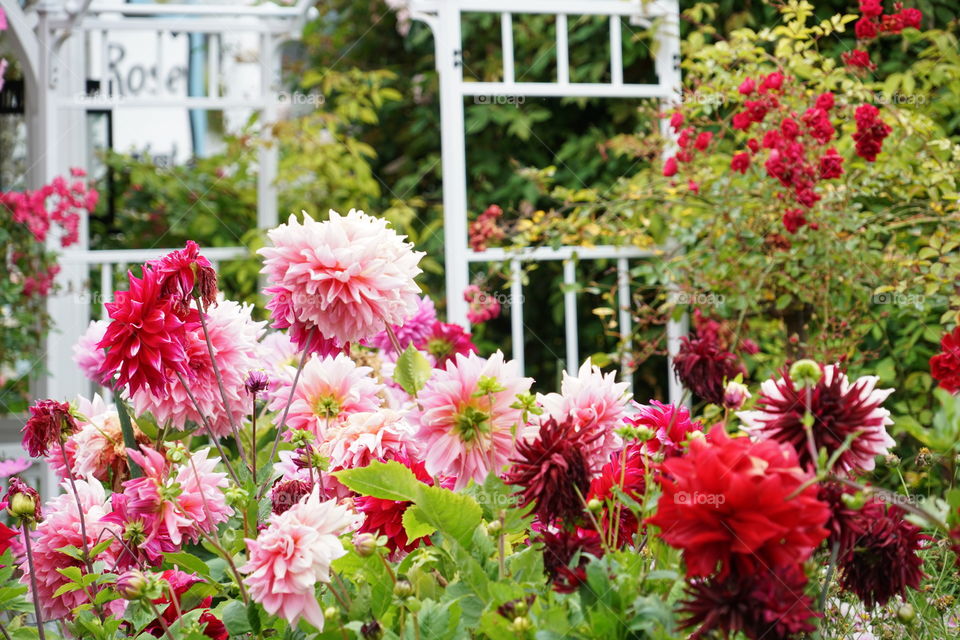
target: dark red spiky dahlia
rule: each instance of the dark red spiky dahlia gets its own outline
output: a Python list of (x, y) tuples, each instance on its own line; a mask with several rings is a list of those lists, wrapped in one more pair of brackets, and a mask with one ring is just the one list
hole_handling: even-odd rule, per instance
[(856, 537), (851, 547), (839, 560), (840, 583), (843, 588), (857, 595), (868, 608), (885, 604), (895, 595), (905, 596), (907, 587), (917, 589), (923, 576), (922, 560), (918, 554), (923, 542), (929, 539), (920, 529), (903, 518), (904, 512), (900, 506), (887, 504), (878, 498), (871, 498), (850, 522), (850, 528)]
[(591, 446), (603, 433), (597, 430), (577, 430), (575, 421), (571, 418), (559, 421), (551, 417), (541, 421), (538, 434), (533, 440), (519, 440), (516, 444), (516, 457), (511, 459), (511, 465), (505, 477), (506, 484), (517, 487), (518, 504), (522, 509), (533, 504), (533, 511), (543, 523), (548, 524), (556, 521), (577, 522), (584, 512), (584, 498), (590, 487), (590, 463), (588, 455)]
[(62, 437), (68, 436), (78, 430), (78, 425), (71, 413), (69, 403), (46, 399), (37, 402), (29, 408), (30, 416), (22, 430), (23, 437), (22, 444), (25, 450), (33, 457), (42, 457), (46, 456), (51, 447), (58, 447)]
[(639, 527), (639, 523), (632, 509), (621, 501), (620, 494), (625, 495), (638, 502), (644, 499), (646, 460), (640, 444), (630, 444), (621, 451), (611, 454), (609, 462), (601, 468), (599, 475), (593, 478), (587, 498), (588, 502), (594, 499), (601, 501), (604, 505), (595, 517), (611, 547), (618, 548), (631, 543)]
[(683, 385), (705, 401), (718, 405), (722, 404), (726, 380), (732, 380), (739, 374), (745, 373), (743, 365), (735, 355), (727, 351), (711, 332), (691, 338), (685, 335), (681, 340), (681, 346), (673, 362), (674, 370)]
[(716, 425), (706, 437), (694, 439), (685, 455), (668, 459), (657, 467), (661, 472), (656, 477), (663, 490), (654, 515), (645, 522), (661, 528), (660, 537), (668, 544), (683, 551), (688, 576), (710, 576), (718, 572), (718, 578), (723, 579), (732, 571), (746, 572), (797, 564), (806, 560), (829, 532), (823, 527), (830, 514), (828, 506), (817, 499), (817, 486), (811, 485), (799, 490), (813, 476), (799, 467), (796, 453), (789, 447), (770, 440), (754, 442), (747, 438), (730, 438), (721, 425)]
[(579, 528), (571, 530), (543, 530), (536, 539), (544, 545), (544, 567), (553, 584), (554, 590), (560, 593), (573, 593), (586, 579), (585, 568), (591, 557), (602, 557), (603, 549), (600, 536), (596, 531)]
[(679, 610), (686, 616), (683, 622), (685, 628), (700, 627), (690, 636), (691, 640), (707, 637), (716, 632), (728, 639), (741, 632), (752, 640), (785, 640), (816, 630), (811, 620), (819, 615), (812, 610), (810, 597), (803, 592), (808, 579), (799, 565), (789, 565), (774, 572), (767, 570), (742, 574), (733, 574), (722, 580), (714, 578), (696, 579), (690, 582), (687, 588), (687, 597)]
[(745, 424), (744, 429), (755, 438), (770, 439), (792, 446), (798, 454), (801, 463), (806, 469), (816, 464), (811, 453), (803, 420), (808, 408), (814, 419), (812, 429), (816, 452), (823, 446), (829, 455), (839, 449), (849, 435), (860, 433), (837, 461), (836, 469), (848, 473), (873, 470), (875, 463), (875, 457), (886, 453), (895, 443), (885, 429), (891, 423), (890, 412), (881, 406), (894, 389), (876, 389), (877, 376), (865, 376), (852, 383), (837, 365), (821, 366), (822, 375), (809, 394), (809, 404), (807, 389), (797, 387), (785, 368), (780, 377), (769, 379), (762, 384), (755, 410), (737, 413)]

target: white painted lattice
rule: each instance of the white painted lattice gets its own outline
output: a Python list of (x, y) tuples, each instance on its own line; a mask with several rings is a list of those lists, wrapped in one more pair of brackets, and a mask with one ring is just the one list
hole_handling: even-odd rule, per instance
[[(520, 277), (524, 261), (563, 261), (563, 280), (567, 288), (564, 297), (565, 359), (567, 372), (576, 373), (580, 359), (576, 301), (577, 263), (582, 260), (615, 259), (618, 278), (619, 327), (624, 336), (631, 333), (629, 260), (653, 258), (656, 253), (635, 248), (607, 246), (585, 248), (568, 246), (557, 249), (543, 247), (520, 252), (508, 252), (498, 248), (474, 252), (468, 245), (466, 139), (463, 99), (474, 96), (539, 97), (637, 98), (656, 99), (667, 105), (680, 97), (678, 2), (674, 0), (410, 0), (411, 16), (428, 24), (435, 38), (436, 60), (440, 81), (446, 288), (448, 321), (466, 324), (468, 306), (461, 295), (468, 284), (471, 263), (509, 262), (512, 273), (510, 310), (514, 359), (524, 364), (523, 286)], [(524, 82), (516, 78), (514, 59), (514, 15), (543, 14), (556, 17), (556, 80), (552, 82)], [(571, 83), (569, 63), (568, 18), (585, 15), (603, 16), (609, 19), (610, 83)], [(465, 13), (500, 14), (503, 69), (501, 82), (471, 82), (463, 79), (461, 26)], [(657, 27), (654, 57), (657, 82), (640, 84), (624, 82), (622, 25), (624, 20)], [(668, 353), (675, 354), (685, 330), (685, 321), (671, 321), (667, 327)], [(670, 401), (681, 402), (682, 388), (672, 371), (668, 372)], [(665, 121), (660, 124), (665, 137), (670, 134)]]

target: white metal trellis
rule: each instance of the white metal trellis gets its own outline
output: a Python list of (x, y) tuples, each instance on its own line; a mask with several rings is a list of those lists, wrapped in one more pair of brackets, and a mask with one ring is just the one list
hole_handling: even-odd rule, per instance
[[(114, 0), (39, 0), (26, 15), (17, 2), (2, 1), (14, 29), (15, 44), (26, 76), (29, 184), (33, 189), (60, 175), (67, 175), (70, 167), (87, 167), (88, 142), (84, 116), (88, 110), (102, 110), (166, 108), (221, 111), (237, 107), (257, 112), (265, 124), (275, 120), (279, 89), (280, 45), (300, 37), (312, 0), (299, 0), (294, 6), (223, 4), (128, 4)], [(226, 85), (217, 55), (208, 56), (205, 96), (123, 95), (108, 74), (106, 47), (112, 33), (134, 33), (157, 39), (157, 57), (161, 57), (160, 38), (170, 34), (202, 34), (207, 36), (212, 51), (219, 52), (223, 38), (250, 33), (255, 40), (259, 65), (259, 92), (252, 96), (230, 96), (223, 90)], [(113, 292), (113, 270), (154, 258), (170, 249), (93, 251), (89, 247), (88, 222), (84, 216), (80, 225), (80, 242), (60, 252), (59, 292), (48, 299), (48, 310), (56, 326), (47, 340), (45, 356), (47, 369), (45, 396), (71, 400), (79, 393), (89, 393), (89, 386), (72, 361), (71, 347), (86, 329), (94, 308), (106, 301), (91, 295), (93, 291)], [(274, 145), (261, 147), (258, 158), (258, 225), (265, 229), (277, 225), (276, 173), (277, 151)], [(227, 247), (204, 251), (213, 262), (235, 259), (248, 255), (246, 247)], [(91, 79), (99, 84), (99, 90), (91, 97), (87, 84)], [(237, 229), (238, 238), (247, 229)], [(156, 126), (145, 120), (143, 127)]]
[[(464, 99), (477, 96), (543, 97), (650, 98), (669, 104), (680, 98), (678, 3), (674, 0), (411, 0), (411, 16), (428, 24), (433, 32), (440, 83), (446, 290), (448, 321), (466, 324), (467, 304), (461, 295), (468, 284), (471, 263), (509, 262), (513, 275), (511, 285), (511, 317), (513, 356), (523, 366), (524, 359), (523, 286), (520, 278), (522, 262), (563, 260), (563, 282), (570, 287), (576, 283), (576, 265), (579, 260), (613, 259), (617, 264), (619, 320), (620, 330), (628, 336), (631, 330), (629, 260), (654, 258), (655, 252), (616, 246), (541, 248), (519, 252), (507, 252), (500, 248), (476, 252), (468, 247)], [(556, 80), (552, 82), (525, 82), (516, 77), (514, 61), (513, 16), (521, 14), (543, 14), (556, 16)], [(609, 19), (610, 83), (579, 83), (570, 81), (568, 34), (568, 16), (603, 16)], [(501, 82), (468, 82), (463, 77), (461, 27), (464, 13), (500, 14), (503, 72)], [(656, 84), (624, 83), (622, 26), (625, 19), (648, 25), (657, 22), (655, 57)], [(568, 373), (575, 374), (580, 360), (575, 292), (571, 290), (564, 294), (565, 361)], [(672, 357), (677, 351), (681, 337), (686, 331), (685, 320), (668, 322), (667, 331), (668, 352)], [(683, 390), (672, 370), (668, 372), (670, 401), (680, 402)], [(660, 122), (663, 135), (670, 134), (666, 122)]]

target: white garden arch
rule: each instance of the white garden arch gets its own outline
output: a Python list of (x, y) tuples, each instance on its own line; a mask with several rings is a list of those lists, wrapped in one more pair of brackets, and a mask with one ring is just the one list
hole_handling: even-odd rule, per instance
[[(658, 252), (617, 246), (540, 248), (519, 252), (507, 252), (502, 249), (472, 250), (468, 245), (466, 139), (464, 116), (464, 99), (479, 96), (538, 97), (653, 98), (666, 105), (679, 101), (681, 86), (680, 67), (679, 12), (677, 0), (409, 0), (411, 16), (426, 23), (433, 31), (440, 84), (446, 286), (448, 321), (467, 324), (467, 305), (461, 294), (468, 284), (471, 263), (509, 262), (512, 273), (510, 310), (514, 359), (524, 364), (524, 336), (528, 329), (523, 322), (523, 288), (520, 276), (524, 261), (563, 261), (563, 282), (571, 288), (577, 281), (576, 267), (579, 260), (613, 259), (617, 263), (619, 320), (620, 331), (628, 336), (631, 330), (629, 260), (654, 258)], [(556, 79), (552, 82), (524, 82), (516, 77), (514, 63), (513, 19), (521, 14), (546, 14), (556, 17)], [(610, 61), (610, 83), (578, 83), (570, 81), (568, 31), (569, 16), (603, 16), (609, 19)], [(461, 28), (464, 14), (488, 13), (500, 16), (503, 69), (501, 82), (470, 82), (463, 78)], [(622, 29), (625, 20), (646, 26), (656, 25), (655, 69), (658, 82), (649, 84), (624, 83)], [(564, 294), (565, 361), (568, 373), (575, 374), (580, 360), (576, 293), (572, 289)], [(672, 359), (686, 330), (686, 320), (668, 322), (667, 331), (668, 351)], [(668, 373), (670, 402), (681, 402), (682, 388), (671, 368)], [(665, 136), (671, 135), (665, 120), (660, 125)]]

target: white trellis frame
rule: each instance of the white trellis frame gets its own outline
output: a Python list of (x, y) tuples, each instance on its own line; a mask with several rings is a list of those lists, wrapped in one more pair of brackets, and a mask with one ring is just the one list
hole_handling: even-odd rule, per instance
[[(25, 14), (16, 0), (0, 0), (11, 22), (16, 49), (26, 76), (29, 184), (34, 189), (59, 175), (68, 175), (70, 167), (85, 167), (88, 148), (84, 114), (89, 110), (164, 108), (220, 111), (237, 107), (259, 112), (262, 123), (275, 120), (280, 86), (280, 45), (300, 37), (312, 0), (300, 0), (290, 7), (273, 4), (128, 4), (106, 0), (40, 0)], [(252, 97), (230, 97), (221, 90), (225, 81), (217, 58), (211, 55), (206, 72), (206, 96), (123, 96), (108, 78), (106, 48), (111, 34), (119, 32), (152, 34), (157, 40), (157, 57), (162, 53), (159, 43), (163, 34), (206, 34), (212, 42), (212, 51), (218, 51), (224, 34), (255, 33), (259, 66), (259, 93)], [(113, 292), (113, 271), (162, 255), (171, 249), (92, 251), (89, 245), (88, 222), (85, 216), (80, 222), (80, 242), (60, 252), (59, 292), (48, 299), (48, 308), (55, 325), (47, 340), (45, 355), (47, 371), (43, 393), (51, 398), (72, 399), (79, 393), (89, 393), (89, 386), (72, 361), (71, 347), (88, 326), (94, 307), (106, 302), (91, 295), (92, 291)], [(276, 177), (278, 162), (276, 145), (262, 145), (258, 158), (258, 227), (267, 228), (277, 225)], [(204, 251), (213, 262), (242, 258), (248, 254), (246, 247), (223, 247)], [(91, 98), (86, 85), (88, 79), (100, 80), (99, 92)]]
[[(509, 262), (512, 272), (510, 309), (514, 360), (524, 363), (523, 286), (520, 277), (524, 261), (563, 261), (563, 282), (571, 289), (564, 294), (565, 361), (568, 372), (575, 374), (580, 360), (575, 290), (577, 261), (611, 259), (617, 264), (619, 323), (621, 332), (629, 336), (632, 327), (629, 260), (654, 258), (655, 252), (618, 246), (541, 248), (514, 253), (498, 249), (472, 251), (468, 245), (464, 99), (477, 96), (628, 98), (654, 98), (666, 104), (679, 100), (681, 85), (679, 66), (679, 12), (677, 0), (411, 0), (411, 16), (426, 23), (433, 31), (440, 86), (446, 289), (448, 321), (466, 324), (467, 305), (461, 294), (468, 284), (471, 263)], [(556, 82), (524, 82), (517, 79), (514, 66), (513, 15), (540, 14), (556, 16)], [(603, 16), (609, 18), (610, 83), (577, 83), (570, 80), (568, 36), (568, 16)], [(470, 82), (463, 79), (461, 27), (464, 13), (500, 14), (503, 72), (501, 82)], [(645, 25), (657, 24), (655, 56), (656, 84), (624, 83), (622, 26), (624, 19)], [(686, 320), (668, 322), (667, 343), (671, 361), (686, 330)], [(668, 373), (670, 402), (681, 402), (682, 388), (671, 368)], [(665, 136), (670, 134), (666, 121), (660, 123)]]

